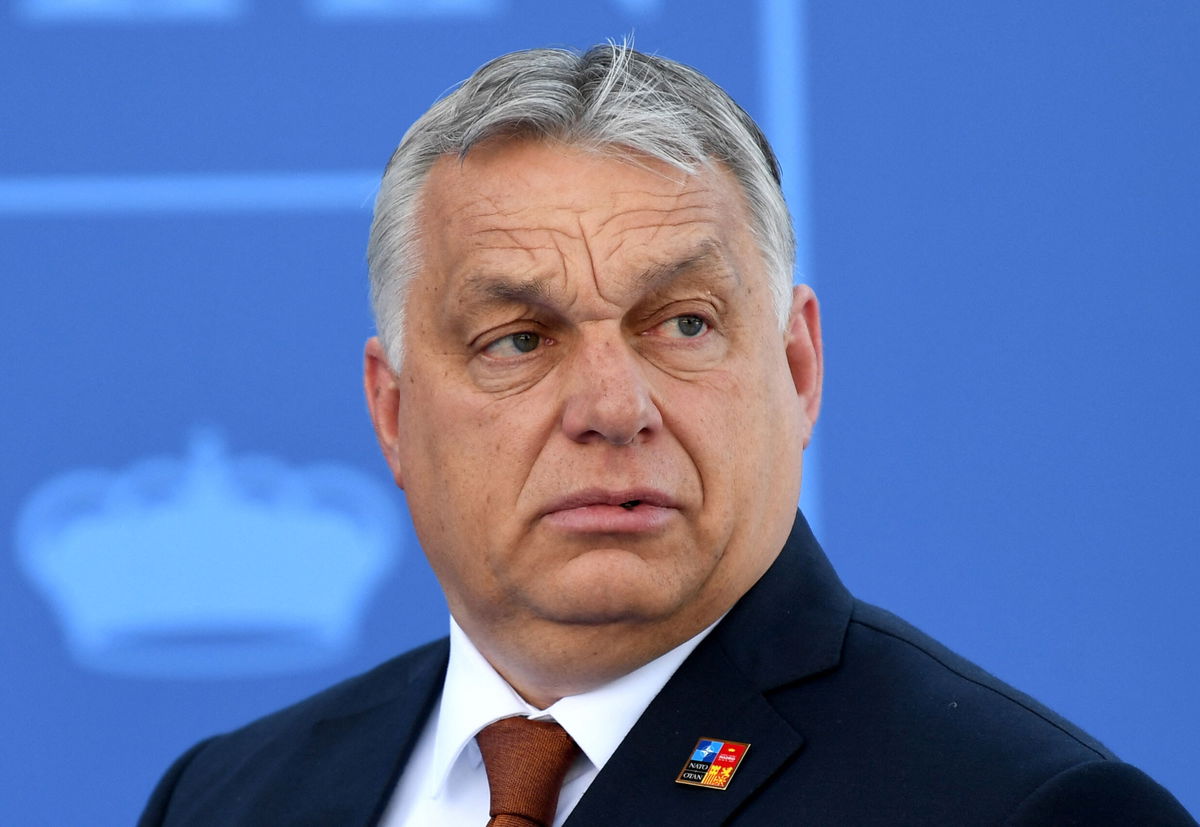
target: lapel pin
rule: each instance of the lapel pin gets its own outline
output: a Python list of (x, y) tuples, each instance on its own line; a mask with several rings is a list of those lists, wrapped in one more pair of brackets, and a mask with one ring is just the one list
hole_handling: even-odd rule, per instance
[(727, 788), (732, 777), (751, 744), (704, 738), (700, 738), (677, 778), (677, 783), (723, 790)]

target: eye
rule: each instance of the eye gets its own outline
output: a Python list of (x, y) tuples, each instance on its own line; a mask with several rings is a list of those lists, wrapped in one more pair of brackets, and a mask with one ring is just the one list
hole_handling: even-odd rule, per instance
[(671, 318), (660, 325), (663, 335), (675, 338), (696, 338), (709, 329), (709, 323), (703, 318), (696, 315), (685, 314)]
[(515, 357), (532, 352), (542, 345), (545, 340), (540, 334), (529, 331), (520, 331), (500, 338), (488, 345), (484, 350), (488, 355), (497, 358)]

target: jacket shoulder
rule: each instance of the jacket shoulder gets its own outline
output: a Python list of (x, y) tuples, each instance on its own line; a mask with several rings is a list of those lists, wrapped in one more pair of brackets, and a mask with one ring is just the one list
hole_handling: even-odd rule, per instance
[(144, 827), (161, 824), (262, 823), (240, 813), (253, 812), (251, 801), (266, 801), (295, 786), (291, 778), (327, 772), (333, 765), (314, 756), (319, 750), (331, 755), (342, 750), (352, 757), (371, 749), (395, 750), (398, 744), (372, 744), (376, 731), (387, 730), (389, 739), (416, 739), (448, 660), (448, 641), (441, 638), (232, 731), (199, 742), (174, 762), (157, 785), (138, 824)]
[(1112, 753), (1086, 732), (888, 612), (856, 601), (851, 609), (838, 663), (820, 674), (767, 691), (767, 700), (805, 738), (801, 755), (752, 811), (760, 818), (774, 807), (796, 806), (813, 815), (812, 823), (998, 824), (1050, 779), (1079, 765), (1117, 763)]
[(1117, 761), (1095, 761), (1074, 766), (1049, 779), (1026, 798), (1005, 823), (1005, 827), (1031, 827), (1048, 824), (1097, 827), (1139, 824), (1186, 827), (1195, 827), (1196, 822), (1177, 800), (1166, 790), (1137, 768)]
[(1116, 756), (1096, 738), (1025, 693), (1013, 687), (890, 612), (857, 600), (850, 623), (848, 646), (891, 653), (891, 659), (906, 666), (893, 674), (902, 684), (921, 692), (939, 691), (945, 694), (948, 710), (960, 709), (952, 695), (959, 691), (968, 693), (975, 705), (970, 711), (976, 715), (1005, 721), (1006, 730), (1000, 736), (1013, 741), (1021, 734), (1041, 736), (1034, 740), (1044, 747), (1052, 743), (1066, 753), (1078, 756), (1079, 760), (1113, 760)]
[(444, 638), (429, 643), (380, 664), (366, 672), (355, 675), (288, 706), (253, 721), (228, 733), (209, 739), (209, 743), (228, 749), (250, 749), (327, 718), (347, 716), (385, 704), (410, 694), (416, 684), (425, 683), (443, 670), (448, 656), (448, 639)]

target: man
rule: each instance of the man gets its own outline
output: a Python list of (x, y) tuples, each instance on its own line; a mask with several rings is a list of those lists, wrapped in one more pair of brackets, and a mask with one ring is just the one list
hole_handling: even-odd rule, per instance
[(688, 67), (612, 45), (579, 55), (548, 49), (511, 54), (492, 61), (415, 123), (391, 160), (378, 198), (368, 257), (379, 337), (366, 344), (365, 389), (375, 431), (451, 609), (451, 635), (267, 718), (194, 747), (169, 770), (144, 813), (143, 824), (480, 824), (723, 824), (892, 824), (1194, 823), (1169, 794), (1079, 730), (883, 611), (858, 603), (843, 589), (796, 510), (803, 454), (820, 407), (822, 360), (818, 307), (810, 288), (792, 286), (793, 242), (774, 157), (757, 127), (718, 87)]

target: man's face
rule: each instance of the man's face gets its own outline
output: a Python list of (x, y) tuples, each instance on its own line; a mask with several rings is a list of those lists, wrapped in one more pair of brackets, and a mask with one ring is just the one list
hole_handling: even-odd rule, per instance
[(473, 638), (510, 632), (534, 642), (540, 629), (612, 623), (698, 630), (728, 609), (768, 566), (787, 536), (799, 491), (800, 459), (819, 400), (820, 358), (815, 302), (805, 287), (797, 290), (790, 329), (781, 332), (740, 189), (732, 175), (720, 167), (689, 176), (645, 156), (608, 157), (561, 144), (529, 141), (493, 142), (435, 164), (423, 192), (422, 266), (408, 293), (403, 369), (392, 376), (377, 344), (368, 347), (367, 386), (377, 430), (398, 483), (405, 489), (417, 533), (446, 594), (452, 613)]

